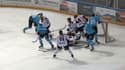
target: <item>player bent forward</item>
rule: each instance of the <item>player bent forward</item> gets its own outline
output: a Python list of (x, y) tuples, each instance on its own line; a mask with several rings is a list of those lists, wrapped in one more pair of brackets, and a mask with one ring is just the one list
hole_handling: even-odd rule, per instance
[(65, 51), (66, 50), (70, 53), (72, 58), (75, 56), (73, 54), (69, 47), (68, 42), (68, 40), (67, 35), (63, 34), (63, 31), (60, 30), (59, 32), (59, 36), (57, 38), (57, 48), (53, 56), (55, 58), (57, 53), (62, 50), (63, 47)]
[(41, 16), (42, 18), (43, 14), (41, 13), (39, 13), (35, 15), (31, 15), (29, 18), (28, 23), (28, 27), (25, 27), (23, 30), (24, 34), (26, 31), (26, 30), (31, 29), (33, 24), (34, 24), (35, 28), (35, 32), (38, 30), (36, 29), (39, 23), (40, 19)]

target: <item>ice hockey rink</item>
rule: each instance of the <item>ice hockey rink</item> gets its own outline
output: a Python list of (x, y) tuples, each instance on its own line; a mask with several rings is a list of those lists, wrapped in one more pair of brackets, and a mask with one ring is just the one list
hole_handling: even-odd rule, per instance
[[(47, 52), (38, 51), (38, 49), (39, 43), (33, 43), (31, 42), (37, 38), (33, 29), (29, 30), (28, 29), (26, 34), (25, 35), (22, 31), (22, 29), (28, 25), (28, 17), (31, 15), (36, 14), (40, 12), (43, 12), (44, 16), (47, 16), (50, 20), (52, 24), (51, 29), (57, 29), (64, 26), (67, 23), (65, 19), (71, 15), (66, 15), (53, 12), (44, 11), (38, 10), (29, 9), (15, 8), (0, 8), (0, 70), (125, 70), (125, 37), (124, 39), (125, 33), (125, 27), (120, 26), (111, 24), (109, 24), (109, 34), (116, 39), (116, 41), (105, 44), (95, 45), (95, 51), (91, 52), (90, 51), (89, 49), (85, 49), (84, 46), (75, 47), (71, 47), (72, 52), (73, 51), (75, 58), (76, 59), (72, 59), (67, 51), (63, 51), (58, 54), (56, 59), (55, 59), (52, 57), (53, 53), (53, 51)], [(47, 48), (51, 48), (50, 47), (46, 41), (44, 41), (45, 44), (43, 45)], [(55, 41), (54, 44), (56, 45)]]

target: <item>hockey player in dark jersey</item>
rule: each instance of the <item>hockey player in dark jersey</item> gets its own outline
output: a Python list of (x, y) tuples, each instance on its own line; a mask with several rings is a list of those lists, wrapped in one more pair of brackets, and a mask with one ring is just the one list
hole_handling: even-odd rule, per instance
[(54, 49), (54, 46), (49, 37), (48, 33), (49, 33), (48, 29), (41, 24), (38, 24), (37, 29), (37, 33), (39, 38), (39, 42), (40, 44), (39, 49), (42, 49), (44, 45), (43, 44), (42, 40), (45, 36), (46, 41), (50, 44), (52, 49)]
[(92, 16), (88, 19), (92, 21), (89, 23), (93, 24), (95, 32), (95, 43), (99, 44), (100, 42), (98, 40), (98, 34), (97, 36), (98, 32), (98, 29), (97, 24), (100, 23), (101, 18), (100, 17), (100, 16), (93, 14), (92, 15)]
[(93, 40), (96, 33), (95, 26), (93, 24), (92, 20), (90, 18), (87, 23), (85, 25), (84, 30), (86, 38), (87, 46), (84, 48), (90, 48), (88, 47), (92, 48), (89, 50), (92, 51), (94, 50), (94, 44)]
[(33, 15), (29, 16), (28, 25), (28, 27), (25, 27), (23, 30), (24, 34), (26, 31), (26, 30), (31, 29), (34, 23), (35, 29), (36, 32), (36, 28), (39, 23), (40, 19), (40, 17), (44, 14), (40, 13), (36, 15)]

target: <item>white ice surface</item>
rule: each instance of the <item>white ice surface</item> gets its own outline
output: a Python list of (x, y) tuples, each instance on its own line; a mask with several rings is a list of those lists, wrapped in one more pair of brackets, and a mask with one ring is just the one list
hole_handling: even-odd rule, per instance
[[(42, 13), (49, 18), (52, 24), (51, 29), (57, 29), (64, 26), (67, 22), (66, 23), (66, 18), (70, 16), (68, 15), (60, 14), (53, 12), (43, 11), (30, 9), (26, 9), (6, 8), (0, 8), (0, 70), (125, 70), (125, 37), (124, 39), (125, 33), (125, 27), (109, 24), (109, 31), (110, 35), (116, 39), (116, 41), (111, 43), (106, 44), (96, 45), (95, 50), (94, 52), (90, 52), (89, 49), (86, 49), (82, 47), (84, 46), (78, 47), (73, 47), (71, 48), (75, 56), (75, 60), (73, 60), (67, 52), (63, 51), (61, 52), (57, 55), (58, 59), (54, 59), (52, 58), (53, 52), (50, 52), (44, 53), (38, 50), (39, 43), (32, 43), (32, 41), (36, 39), (37, 36), (33, 34), (34, 32), (34, 30), (33, 29), (26, 31), (30, 33), (28, 34), (24, 34), (23, 35), (22, 30), (28, 23), (28, 19), (29, 15), (36, 14), (40, 12), (44, 12)], [(47, 45), (43, 45), (47, 48), (50, 48), (50, 46), (45, 41), (43, 42)]]

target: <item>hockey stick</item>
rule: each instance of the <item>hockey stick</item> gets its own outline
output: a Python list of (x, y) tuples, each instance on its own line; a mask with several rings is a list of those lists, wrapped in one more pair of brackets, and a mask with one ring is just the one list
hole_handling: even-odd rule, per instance
[[(60, 30), (64, 30), (66, 27), (66, 23), (65, 26), (62, 28), (56, 29), (49, 32), (52, 32), (59, 31)], [(38, 41), (38, 37), (37, 36), (36, 40), (32, 41), (32, 43), (36, 43)]]
[(36, 43), (38, 41), (38, 37), (37, 36), (36, 40), (32, 41), (32, 43)]

